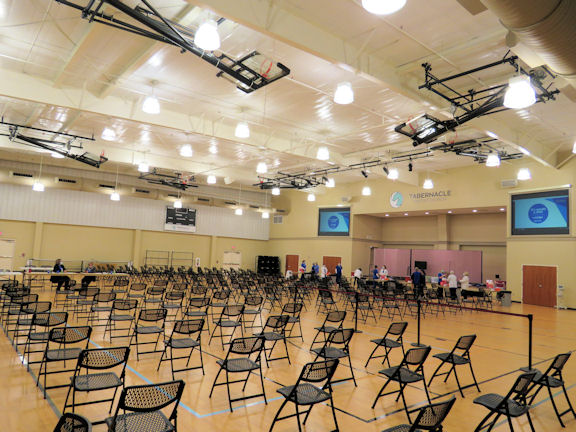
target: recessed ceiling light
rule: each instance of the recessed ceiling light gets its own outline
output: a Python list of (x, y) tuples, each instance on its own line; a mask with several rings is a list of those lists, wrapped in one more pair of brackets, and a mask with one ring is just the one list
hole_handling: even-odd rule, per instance
[(206, 180), (208, 184), (216, 184), (217, 180), (216, 176), (214, 175), (208, 175)]
[(112, 129), (108, 127), (105, 127), (101, 135), (101, 138), (107, 141), (112, 141), (116, 140), (117, 136), (115, 131)]
[(362, 5), (365, 10), (373, 14), (380, 15), (385, 15), (394, 13), (403, 8), (406, 4), (406, 0), (362, 0)]
[(239, 122), (236, 127), (235, 132), (235, 136), (239, 138), (249, 138), (250, 136), (250, 129), (248, 123), (244, 122)]
[(472, 212), (475, 213), (479, 211), (477, 209), (473, 209)]
[(452, 210), (450, 210), (446, 213), (451, 214), (453, 213)]
[(260, 162), (257, 164), (256, 171), (259, 174), (263, 174), (267, 173), (268, 170), (267, 165), (265, 162)]
[(409, 214), (408, 213), (404, 213), (404, 216), (408, 216)]
[(500, 211), (505, 211), (505, 208), (500, 208)]
[(183, 145), (180, 149), (180, 155), (183, 157), (192, 157), (193, 155), (193, 150), (191, 146), (192, 145), (187, 144), (185, 145)]
[(214, 144), (212, 144), (209, 148), (209, 152), (212, 154), (217, 154), (218, 152), (218, 147)]
[(425, 215), (429, 215), (429, 212), (425, 212)]
[(328, 148), (324, 146), (321, 147), (317, 149), (317, 159), (324, 161), (328, 160), (330, 158), (330, 154)]
[(520, 168), (517, 174), (517, 179), (521, 181), (530, 180), (531, 178), (531, 174), (528, 168)]
[(385, 214), (385, 217), (389, 217), (390, 215), (389, 214)]

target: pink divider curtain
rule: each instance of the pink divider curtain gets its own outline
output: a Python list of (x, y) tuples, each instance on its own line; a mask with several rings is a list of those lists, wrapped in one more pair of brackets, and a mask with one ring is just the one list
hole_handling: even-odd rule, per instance
[(386, 265), (389, 276), (407, 276), (410, 265), (410, 249), (390, 249), (376, 248), (374, 251), (374, 264), (379, 266)]

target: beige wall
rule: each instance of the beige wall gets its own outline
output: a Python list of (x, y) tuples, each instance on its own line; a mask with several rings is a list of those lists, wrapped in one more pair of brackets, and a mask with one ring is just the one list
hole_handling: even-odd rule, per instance
[(6, 239), (11, 239), (16, 240), (15, 249), (15, 256), (13, 264), (13, 268), (16, 269), (25, 265), (27, 260), (32, 254), (34, 243), (34, 237), (35, 223), (31, 222), (0, 220), (0, 226), (1, 238)]

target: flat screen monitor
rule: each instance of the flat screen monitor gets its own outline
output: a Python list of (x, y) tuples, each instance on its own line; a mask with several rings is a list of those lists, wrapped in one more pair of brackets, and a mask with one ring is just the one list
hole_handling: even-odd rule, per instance
[(341, 208), (323, 208), (319, 209), (318, 234), (320, 236), (349, 236), (350, 230), (350, 208)]
[(513, 195), (511, 197), (511, 231), (512, 235), (545, 235), (570, 234), (569, 217), (569, 189), (555, 190)]
[(427, 269), (427, 261), (415, 261), (414, 265), (420, 269), (425, 270)]

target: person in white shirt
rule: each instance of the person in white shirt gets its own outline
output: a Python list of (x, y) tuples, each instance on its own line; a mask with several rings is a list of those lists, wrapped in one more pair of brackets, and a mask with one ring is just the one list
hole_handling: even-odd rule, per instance
[(386, 266), (384, 265), (382, 265), (380, 272), (380, 277), (381, 279), (386, 280), (388, 277), (388, 271)]
[(454, 271), (450, 271), (450, 273), (448, 277), (447, 278), (448, 285), (450, 290), (450, 295), (453, 300), (457, 298), (458, 279), (454, 273)]
[(291, 279), (293, 277), (293, 273), (292, 270), (287, 270), (286, 273), (285, 278), (287, 279)]
[(467, 290), (469, 287), (469, 273), (464, 271), (462, 279), (458, 282), (460, 282), (460, 288), (457, 289), (457, 296), (459, 301), (461, 300), (462, 292), (462, 290)]
[(321, 276), (319, 277), (323, 278), (326, 278), (328, 274), (328, 270), (326, 265), (323, 265), (321, 269)]
[(361, 268), (357, 268), (354, 273), (354, 281), (357, 286), (358, 284), (358, 280), (362, 278), (362, 270)]

